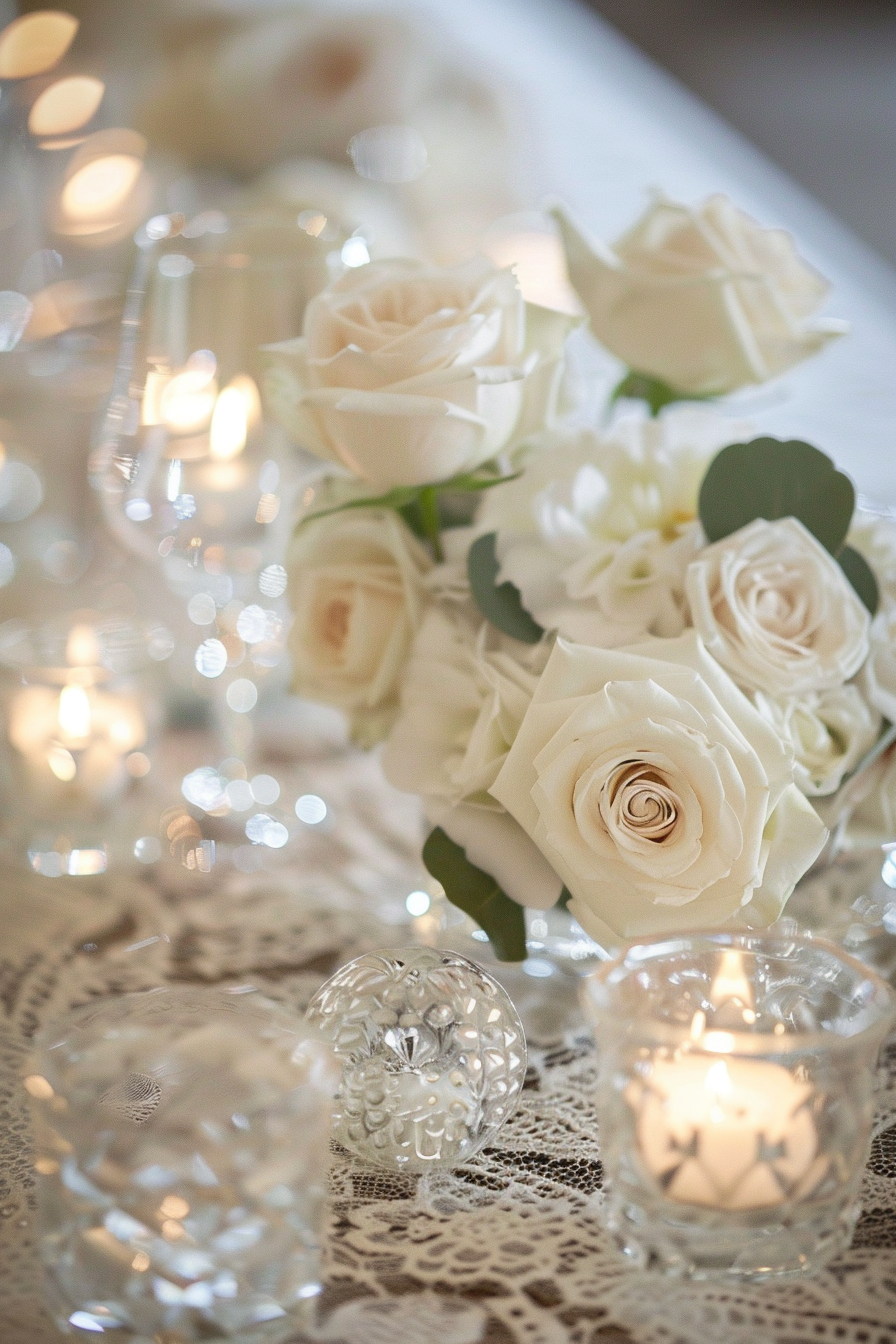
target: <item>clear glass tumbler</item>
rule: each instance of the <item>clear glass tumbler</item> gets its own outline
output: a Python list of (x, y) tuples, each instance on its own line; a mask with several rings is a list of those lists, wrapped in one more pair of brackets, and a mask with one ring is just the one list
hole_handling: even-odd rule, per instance
[(48, 1302), (61, 1328), (92, 1338), (103, 1331), (131, 1331), (138, 1339), (173, 1344), (230, 1339), (246, 1344), (276, 1344), (307, 1321), (320, 1288), (318, 1243), (323, 1213), (332, 1097), (338, 1078), (329, 1048), (292, 1014), (252, 991), (160, 989), (88, 1005), (47, 1028), (39, 1038), (24, 1084), (32, 1102), (35, 1125), (34, 1165), (38, 1176), (38, 1232)]
[(598, 1109), (605, 1174), (605, 1221), (627, 1258), (639, 1267), (687, 1277), (750, 1280), (790, 1277), (815, 1271), (849, 1243), (858, 1212), (857, 1195), (872, 1133), (874, 1064), (880, 1044), (896, 1019), (896, 994), (882, 979), (833, 945), (803, 937), (708, 933), (656, 939), (635, 945), (584, 981), (584, 1004), (596, 1030), (601, 1057)]

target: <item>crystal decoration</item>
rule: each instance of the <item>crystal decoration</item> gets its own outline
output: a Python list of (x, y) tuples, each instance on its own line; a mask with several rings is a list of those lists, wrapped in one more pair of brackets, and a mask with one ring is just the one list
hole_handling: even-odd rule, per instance
[(450, 952), (420, 947), (367, 953), (347, 964), (322, 986), (309, 1006), (308, 1019), (330, 1037), (343, 1064), (342, 1084), (337, 1097), (334, 1135), (348, 1150), (380, 1166), (409, 1171), (453, 1166), (474, 1154), (490, 1140), (515, 1108), (525, 1075), (526, 1047), (522, 1025), (510, 998), (498, 982), (470, 960)]
[(322, 1213), (333, 1090), (338, 1077), (330, 1048), (293, 1015), (244, 986), (237, 991), (163, 989), (127, 995), (77, 1010), (42, 1033), (24, 1083), (35, 1114), (35, 1168), (38, 1174), (38, 1234), (50, 1305), (62, 1329), (171, 1341), (239, 1339), (240, 1344), (273, 1344), (293, 1334), (320, 1290), (317, 1244)]

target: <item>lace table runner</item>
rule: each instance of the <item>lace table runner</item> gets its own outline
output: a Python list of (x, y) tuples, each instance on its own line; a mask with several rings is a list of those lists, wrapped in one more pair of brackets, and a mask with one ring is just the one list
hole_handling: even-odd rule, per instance
[[(530, 1067), (521, 1104), (492, 1147), (453, 1172), (413, 1178), (378, 1172), (338, 1151), (333, 1157), (331, 1217), (325, 1242), (325, 1291), (318, 1339), (349, 1344), (700, 1344), (891, 1344), (896, 1340), (896, 1042), (885, 1054), (879, 1070), (877, 1135), (865, 1179), (863, 1212), (851, 1249), (817, 1278), (780, 1287), (706, 1287), (646, 1276), (627, 1269), (600, 1226), (601, 1164), (591, 1098), (596, 1066), (595, 1044), (573, 1016), (558, 1038), (530, 1041)], [(259, 985), (272, 997), (299, 1010), (334, 966), (363, 949), (409, 941), (410, 931), (400, 920), (401, 898), (421, 880), (414, 861), (416, 824), (407, 799), (388, 790), (370, 763), (356, 759), (314, 767), (313, 786), (328, 799), (335, 824), (291, 849), (275, 871), (174, 889), (169, 874), (84, 887), (6, 877), (0, 898), (5, 936), (0, 966), (0, 1335), (1, 1344), (49, 1344), (60, 1337), (42, 1309), (34, 1248), (27, 1116), (17, 1079), (26, 1042), (44, 1021), (90, 998), (170, 983)]]

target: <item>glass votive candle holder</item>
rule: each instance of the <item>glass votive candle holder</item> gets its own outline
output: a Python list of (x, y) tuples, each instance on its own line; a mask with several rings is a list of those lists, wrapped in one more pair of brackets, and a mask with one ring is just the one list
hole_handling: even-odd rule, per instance
[(297, 1017), (250, 989), (231, 990), (160, 989), (88, 1005), (42, 1031), (24, 1080), (35, 1123), (34, 1162), (38, 1185), (38, 1239), (48, 1305), (62, 1329), (91, 1338), (106, 1332), (171, 1344), (236, 1339), (242, 1344), (275, 1344), (309, 1321), (319, 1289), (319, 1251), (333, 1094), (338, 1080), (330, 1048)]
[(896, 1019), (896, 994), (881, 978), (831, 944), (811, 939), (748, 933), (701, 933), (648, 940), (634, 945), (583, 981), (583, 1004), (595, 1028), (601, 1060), (597, 1099), (605, 1183), (604, 1221), (627, 1258), (638, 1267), (696, 1279), (762, 1280), (813, 1273), (848, 1245), (858, 1213), (857, 1196), (872, 1133), (874, 1064), (879, 1047)]
[(2, 712), (0, 731), (0, 792), (5, 795), (3, 832), (6, 845), (35, 871), (47, 876), (88, 876), (104, 872), (117, 845), (116, 831), (121, 822), (120, 805), (125, 794), (149, 771), (159, 705), (145, 675), (157, 652), (152, 641), (159, 632), (138, 627), (126, 619), (83, 610), (40, 625), (11, 620), (0, 626), (0, 681)]

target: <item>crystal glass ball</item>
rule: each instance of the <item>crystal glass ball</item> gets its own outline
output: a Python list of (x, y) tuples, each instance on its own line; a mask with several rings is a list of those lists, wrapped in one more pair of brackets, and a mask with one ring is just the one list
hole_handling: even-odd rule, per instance
[(334, 1116), (334, 1136), (346, 1149), (379, 1166), (408, 1172), (451, 1167), (469, 1158), (488, 1143), (515, 1108), (523, 1083), (528, 1058), (521, 1018), (503, 987), (475, 963), (449, 951), (415, 947), (366, 953), (345, 965), (319, 989), (308, 1009), (309, 1020), (331, 1039), (344, 1068)]

